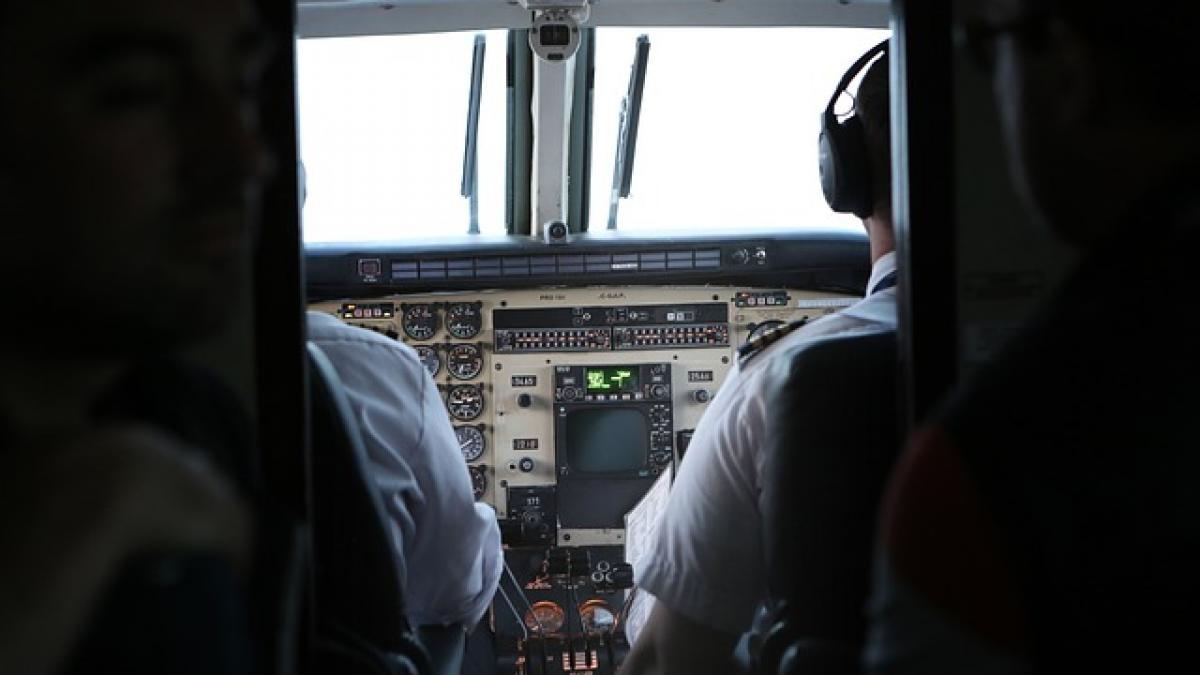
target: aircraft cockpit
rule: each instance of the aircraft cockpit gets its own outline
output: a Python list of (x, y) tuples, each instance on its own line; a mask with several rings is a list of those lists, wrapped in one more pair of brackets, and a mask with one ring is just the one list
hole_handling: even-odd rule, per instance
[(0, 378), (0, 673), (336, 673), (340, 675), (590, 675), (1085, 671), (1186, 662), (1199, 591), (1200, 505), (1195, 496), (1195, 338), (1170, 322), (1193, 302), (1200, 126), (1188, 106), (1199, 59), (1189, 41), (1198, 3), (860, 0), (148, 0), (53, 3), (11, 0), (0, 5), (0, 209), (4, 222), (4, 285), (11, 297)]
[[(820, 116), (848, 64), (889, 35), (887, 2), (711, 2), (671, 0), (450, 0), (443, 2), (338, 2), (299, 0), (297, 57), (299, 152), (305, 178), (303, 220), (308, 308), (412, 346), (439, 389), (477, 500), (494, 510), (505, 546), (506, 572), (484, 624), (498, 673), (613, 673), (629, 647), (625, 628), (638, 620), (636, 557), (652, 555), (653, 518), (696, 428), (747, 344), (779, 327), (836, 313), (862, 297), (870, 271), (868, 241), (858, 217), (831, 212), (823, 196), (816, 155)], [(835, 110), (846, 114), (854, 102), (844, 95)]]

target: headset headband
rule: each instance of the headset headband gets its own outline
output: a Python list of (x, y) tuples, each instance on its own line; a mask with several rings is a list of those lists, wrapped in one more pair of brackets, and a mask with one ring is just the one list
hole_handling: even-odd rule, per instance
[(890, 38), (887, 38), (867, 51), (848, 69), (839, 82), (825, 110), (825, 114), (832, 114), (838, 98), (854, 78), (878, 55), (887, 50)]

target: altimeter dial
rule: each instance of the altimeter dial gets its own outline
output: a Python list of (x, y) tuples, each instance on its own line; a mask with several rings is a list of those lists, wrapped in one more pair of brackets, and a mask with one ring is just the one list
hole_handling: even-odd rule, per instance
[(450, 388), (447, 395), (447, 409), (454, 418), (465, 421), (474, 420), (482, 414), (484, 402), (481, 389), (475, 385), (465, 384), (467, 385), (455, 385)]
[(481, 458), (486, 449), (486, 439), (481, 428), (474, 426), (454, 426), (455, 434), (463, 457), (466, 462), (474, 462)]
[(446, 312), (446, 327), (451, 336), (460, 339), (470, 339), (478, 335), (482, 328), (482, 322), (481, 303), (476, 302), (470, 303), (456, 303), (449, 306)]
[(401, 323), (402, 329), (407, 336), (413, 339), (422, 341), (431, 339), (436, 333), (439, 327), (439, 318), (436, 310), (432, 305), (423, 303), (411, 305), (402, 305), (403, 313)]
[(454, 344), (447, 350), (447, 368), (452, 376), (461, 380), (469, 380), (478, 376), (483, 369), (483, 360), (482, 351), (476, 344)]

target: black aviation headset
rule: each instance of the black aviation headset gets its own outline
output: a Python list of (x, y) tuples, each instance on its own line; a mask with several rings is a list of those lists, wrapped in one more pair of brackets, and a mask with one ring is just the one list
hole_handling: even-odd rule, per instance
[(863, 125), (856, 113), (840, 121), (834, 110), (837, 101), (853, 79), (879, 55), (887, 51), (889, 41), (885, 39), (869, 50), (854, 63), (842, 77), (821, 117), (821, 127), (819, 141), (819, 164), (820, 178), (825, 198), (832, 210), (842, 213), (852, 213), (861, 218), (869, 216), (873, 210), (872, 186), (869, 161)]

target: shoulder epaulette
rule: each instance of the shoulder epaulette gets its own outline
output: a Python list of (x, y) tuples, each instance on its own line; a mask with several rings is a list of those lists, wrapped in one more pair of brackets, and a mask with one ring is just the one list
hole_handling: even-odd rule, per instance
[(742, 365), (785, 336), (806, 324), (809, 320), (807, 316), (787, 323), (779, 325), (748, 341), (738, 349), (738, 363)]

